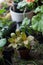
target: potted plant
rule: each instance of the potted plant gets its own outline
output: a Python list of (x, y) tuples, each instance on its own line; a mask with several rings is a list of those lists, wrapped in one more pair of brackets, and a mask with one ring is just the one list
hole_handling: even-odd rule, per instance
[[(25, 59), (29, 59), (30, 58), (29, 53), (30, 51), (33, 47), (35, 43), (36, 43), (38, 42), (34, 41), (34, 37), (32, 36), (28, 36), (23, 32), (18, 31), (20, 30), (16, 30), (16, 33), (11, 33), (11, 36), (8, 40), (10, 43), (8, 47), (13, 46), (13, 49), (14, 47), (17, 51), (18, 56), (21, 58)], [(33, 42), (32, 43), (32, 41), (33, 41)]]
[(24, 0), (20, 2), (19, 2), (17, 6), (16, 4), (16, 10), (14, 7), (14, 11), (11, 6), (10, 10), (12, 21), (21, 22), (23, 20), (24, 16), (24, 15), (30, 18), (32, 18), (33, 14), (32, 10), (34, 9), (35, 3), (37, 3), (37, 1), (36, 0), (32, 1), (34, 0), (31, 1), (31, 0), (28, 1)]
[(12, 21), (8, 19), (10, 18), (8, 13), (5, 17), (0, 17), (0, 38), (8, 38), (9, 37), (11, 32), (15, 32), (16, 28), (16, 23), (14, 21), (12, 24)]

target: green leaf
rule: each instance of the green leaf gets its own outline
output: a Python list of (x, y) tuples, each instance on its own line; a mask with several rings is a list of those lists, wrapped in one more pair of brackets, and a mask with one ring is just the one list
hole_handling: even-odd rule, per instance
[(38, 0), (35, 0), (35, 2), (38, 2)]
[(40, 12), (40, 6), (38, 6), (34, 11), (35, 13)]
[(0, 10), (0, 14), (2, 14), (7, 11), (3, 8), (1, 9)]
[(4, 38), (5, 39), (0, 39), (0, 47), (3, 47), (6, 43), (6, 39)]
[(38, 23), (37, 23), (33, 25), (32, 24), (32, 28), (35, 30), (37, 30), (38, 27)]
[(21, 1), (19, 0), (12, 0), (17, 3)]
[(43, 4), (41, 7), (41, 11), (43, 14)]
[(19, 1), (17, 8), (19, 9), (25, 6), (26, 6), (27, 3), (24, 1), (20, 2)]
[(32, 21), (31, 20), (32, 24), (31, 27), (35, 30), (43, 33), (43, 14), (41, 13), (40, 13), (35, 16), (33, 16)]
[(3, 26), (3, 24), (1, 20), (0, 22), (0, 28), (4, 27)]
[(43, 13), (43, 4), (42, 6), (38, 6), (34, 11), (35, 13), (39, 13), (37, 12)]
[(23, 25), (28, 26), (26, 25), (30, 24), (30, 19), (27, 18), (27, 17), (23, 20), (22, 25), (25, 26)]
[[(20, 31), (21, 30), (25, 32), (27, 27), (28, 26), (29, 26), (30, 22), (30, 18), (29, 20), (26, 16), (26, 19), (25, 17), (20, 27)], [(28, 27), (28, 28), (29, 28), (30, 27)]]

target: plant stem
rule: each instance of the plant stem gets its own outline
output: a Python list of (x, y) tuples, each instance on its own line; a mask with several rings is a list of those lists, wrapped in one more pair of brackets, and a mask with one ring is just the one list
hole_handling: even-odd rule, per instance
[(27, 7), (25, 7), (23, 14), (23, 20), (26, 16), (26, 13)]

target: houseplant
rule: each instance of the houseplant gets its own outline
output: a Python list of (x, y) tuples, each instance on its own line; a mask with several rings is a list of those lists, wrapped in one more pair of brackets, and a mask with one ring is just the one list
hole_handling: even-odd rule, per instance
[[(19, 2), (17, 6), (16, 4), (16, 10), (14, 12), (11, 7), (10, 9), (11, 17), (13, 21), (20, 22), (24, 19), (23, 18), (24, 14), (28, 17), (31, 18), (33, 16), (33, 12), (31, 11), (34, 9), (35, 1), (37, 3), (38, 0), (36, 1), (37, 0), (31, 1), (32, 0), (28, 1), (22, 0), (24, 1)], [(32, 12), (29, 12), (30, 11)], [(26, 13), (24, 13), (24, 12), (25, 12)], [(31, 16), (30, 17), (30, 15), (31, 15)]]
[(34, 37), (30, 35), (31, 36), (27, 36), (23, 31), (21, 32), (18, 30), (16, 30), (16, 33), (11, 33), (11, 35), (9, 39), (8, 40), (10, 43), (11, 44), (7, 47), (14, 46), (12, 47), (16, 50), (14, 51), (17, 51), (17, 53), (20, 57), (21, 58), (26, 59), (30, 58), (29, 53), (31, 49), (33, 49), (34, 44), (37, 44), (37, 41), (34, 41)]
[[(12, 21), (10, 19), (10, 13), (8, 13), (5, 17), (3, 16), (4, 17), (0, 16), (0, 38), (4, 38), (2, 37), (7, 38), (9, 37), (11, 32), (15, 32), (16, 27), (16, 23), (14, 22), (13, 24)], [(3, 12), (0, 11), (1, 15)]]
[[(39, 13), (32, 17), (32, 20), (30, 21), (30, 19), (26, 18), (23, 20), (22, 25), (20, 26), (20, 30), (26, 32), (27, 35), (27, 37), (28, 35), (33, 35), (39, 41), (39, 43), (43, 43), (43, 36), (41, 30), (40, 31), (38, 31), (38, 28), (39, 26), (37, 28), (37, 30), (35, 30), (35, 28), (31, 27), (31, 25), (35, 27), (35, 24), (40, 21), (38, 21), (39, 18), (41, 21), (42, 19), (40, 19), (40, 18), (43, 18), (42, 13), (43, 13), (43, 6), (40, 7), (40, 6), (36, 8), (36, 10), (34, 11), (35, 13)], [(35, 22), (34, 25), (33, 25), (33, 22)], [(36, 19), (37, 16), (37, 19)], [(41, 24), (40, 25), (41, 26)], [(41, 16), (42, 16), (42, 17)], [(37, 20), (37, 21), (36, 21)], [(43, 24), (42, 24), (43, 25)]]

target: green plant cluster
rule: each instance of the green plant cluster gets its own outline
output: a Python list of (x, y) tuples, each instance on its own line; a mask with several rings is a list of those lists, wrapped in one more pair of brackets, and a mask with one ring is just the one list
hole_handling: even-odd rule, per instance
[[(36, 0), (33, 2), (27, 2), (24, 0), (20, 2), (19, 1), (17, 8), (18, 9), (22, 10), (23, 12), (25, 8), (28, 10), (32, 10), (36, 7), (34, 6), (38, 3), (38, 0)], [(36, 4), (35, 4), (35, 3), (36, 3)]]
[(32, 20), (32, 28), (37, 31), (42, 32), (43, 35), (43, 5), (38, 7), (37, 7), (35, 11), (33, 12), (38, 13), (37, 15), (33, 16), (31, 22)]

